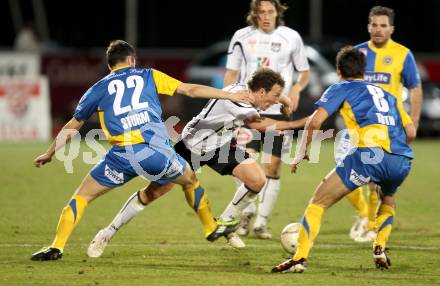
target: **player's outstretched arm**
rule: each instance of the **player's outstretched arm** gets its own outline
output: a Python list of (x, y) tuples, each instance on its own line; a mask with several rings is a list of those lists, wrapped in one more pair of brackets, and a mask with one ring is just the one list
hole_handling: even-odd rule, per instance
[(328, 117), (329, 115), (325, 108), (320, 107), (309, 117), (308, 117), (305, 125), (304, 132), (301, 139), (299, 147), (291, 166), (291, 172), (296, 173), (299, 163), (304, 160), (308, 160), (308, 149), (312, 142), (313, 136), (313, 131), (320, 129), (323, 123)]
[(290, 115), (294, 112), (293, 111), (291, 108), (292, 103), (291, 102), (290, 98), (285, 96), (280, 96), (279, 101), (282, 105), (281, 110), (280, 110), (282, 114), (289, 116)]
[(303, 118), (298, 120), (290, 121), (282, 121), (264, 117), (254, 117), (245, 121), (246, 124), (253, 129), (255, 129), (261, 132), (266, 132), (267, 129), (274, 130), (280, 130), (278, 131), (286, 130), (295, 129), (304, 127), (308, 117)]
[(234, 102), (252, 104), (255, 100), (254, 96), (248, 92), (240, 92), (236, 93), (226, 92), (222, 90), (207, 86), (195, 84), (183, 83), (178, 86), (175, 93), (180, 93), (193, 98), (219, 99), (226, 99), (230, 100)]
[(69, 122), (67, 122), (63, 128), (59, 132), (54, 140), (49, 147), (46, 152), (36, 157), (33, 162), (36, 167), (40, 167), (45, 164), (51, 161), (52, 158), (56, 151), (70, 141), (71, 137), (76, 134), (79, 129), (81, 128), (85, 121), (79, 121), (73, 117)]

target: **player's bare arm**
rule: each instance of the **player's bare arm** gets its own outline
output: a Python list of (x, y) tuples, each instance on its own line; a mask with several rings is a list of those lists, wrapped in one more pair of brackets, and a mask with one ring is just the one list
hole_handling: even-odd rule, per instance
[(404, 126), (404, 128), (406, 136), (406, 141), (408, 144), (413, 142), (414, 141), (416, 137), (417, 129), (413, 123), (411, 123)]
[(253, 117), (246, 120), (245, 121), (245, 122), (250, 128), (255, 129), (261, 132), (266, 132), (268, 128), (269, 129), (282, 131), (284, 130), (288, 130), (300, 128), (304, 127), (308, 117), (303, 118), (298, 120), (290, 121), (282, 121), (264, 117)]
[(292, 163), (291, 170), (292, 173), (296, 173), (299, 163), (304, 160), (308, 160), (308, 150), (312, 141), (313, 135), (313, 130), (319, 130), (324, 122), (328, 117), (327, 111), (324, 108), (320, 107), (307, 119), (307, 121), (305, 124), (304, 133), (301, 139), (300, 146), (296, 155)]
[(246, 91), (234, 93), (226, 92), (222, 90), (203, 85), (183, 83), (176, 89), (176, 93), (180, 93), (193, 98), (219, 99), (226, 99), (230, 100), (234, 102), (252, 104), (255, 100), (254, 96), (250, 93)]
[(226, 71), (224, 77), (224, 85), (225, 87), (232, 84), (236, 83), (238, 80), (239, 74), (239, 70), (226, 69)]
[(282, 113), (287, 116), (291, 115), (292, 113), (291, 105), (292, 105), (290, 98), (285, 96), (280, 96), (279, 101), (282, 105), (281, 110)]
[(33, 162), (36, 167), (40, 167), (45, 164), (50, 162), (53, 156), (57, 150), (69, 142), (72, 136), (76, 134), (77, 131), (81, 128), (85, 121), (79, 121), (73, 117), (71, 120), (64, 125), (57, 135), (55, 139), (49, 147), (46, 152), (40, 155), (33, 160)]
[(310, 74), (308, 70), (304, 71), (302, 71), (298, 73), (298, 78), (296, 83), (292, 87), (289, 92), (289, 97), (291, 101), (291, 111), (294, 112), (297, 110), (299, 104), (299, 100), (300, 92), (306, 87), (308, 83), (310, 78)]
[(410, 95), (411, 111), (411, 115), (410, 115), (416, 129), (418, 128), (421, 111), (423, 99), (423, 93), (421, 83), (414, 88), (409, 90)]

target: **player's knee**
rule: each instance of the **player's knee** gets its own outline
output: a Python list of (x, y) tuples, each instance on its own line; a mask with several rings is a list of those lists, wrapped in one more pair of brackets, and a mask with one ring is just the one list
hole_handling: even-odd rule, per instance
[(196, 184), (198, 180), (194, 172), (192, 170), (188, 176), (188, 183), (192, 185)]
[(88, 203), (90, 203), (95, 199), (101, 195), (100, 193), (90, 192), (86, 192), (88, 191), (83, 188), (79, 188), (75, 193), (75, 194), (80, 196), (85, 199)]
[(186, 168), (185, 172), (175, 180), (173, 182), (180, 185), (184, 188), (190, 187), (190, 186), (195, 184), (196, 182), (197, 184), (197, 179), (196, 175), (192, 169), (190, 168)]
[(264, 187), (266, 182), (265, 178), (261, 178), (256, 182), (255, 183), (255, 190), (259, 189), (258, 190), (258, 192), (261, 191)]
[(246, 178), (243, 182), (247, 188), (254, 192), (259, 192), (263, 189), (266, 182), (265, 177), (263, 176), (256, 176), (253, 178)]
[(330, 207), (335, 201), (332, 197), (328, 195), (329, 194), (315, 192), (315, 193), (311, 201), (313, 204), (317, 205), (326, 209)]
[(141, 202), (141, 203), (145, 205), (149, 203), (151, 198), (149, 197), (149, 193), (145, 190), (147, 189), (143, 189), (138, 192), (138, 197)]
[(197, 183), (198, 180), (195, 174), (191, 169), (187, 169), (187, 171), (183, 174), (179, 180), (180, 181), (179, 184), (184, 188), (188, 188), (192, 186)]
[(376, 192), (380, 189), (378, 189), (378, 185), (372, 182), (371, 181), (368, 185), (369, 190), (372, 192), (374, 192), (372, 191)]
[(384, 195), (382, 198), (382, 204), (385, 204), (390, 206), (394, 208), (395, 208), (395, 200), (393, 196)]

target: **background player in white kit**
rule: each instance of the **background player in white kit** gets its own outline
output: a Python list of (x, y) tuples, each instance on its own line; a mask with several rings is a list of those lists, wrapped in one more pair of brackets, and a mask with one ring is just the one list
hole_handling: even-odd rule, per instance
[[(252, 0), (247, 18), (248, 27), (236, 31), (230, 43), (224, 80), (224, 87), (236, 82), (247, 82), (254, 72), (264, 66), (280, 73), (285, 81), (285, 87), (282, 94), (291, 100), (288, 113), (296, 111), (299, 101), (299, 94), (309, 82), (309, 66), (301, 37), (296, 31), (284, 26), (283, 15), (287, 7), (281, 4), (279, 0)], [(259, 194), (259, 201), (258, 214), (253, 228), (257, 238), (270, 239), (271, 235), (267, 230), (267, 219), (277, 199), (280, 188), (280, 174), (281, 158), (284, 136), (268, 132), (261, 134), (261, 140), (251, 140), (246, 146), (248, 152), (253, 153), (262, 151), (264, 155), (264, 171), (267, 178), (267, 184), (264, 190)], [(242, 235), (247, 235), (249, 231), (249, 221), (257, 213), (255, 202), (247, 208), (243, 213), (241, 226), (237, 232)], [(288, 120), (287, 116), (281, 114), (281, 104), (275, 104), (260, 114), (264, 116), (279, 120)], [(293, 85), (294, 69), (298, 72), (297, 82)]]

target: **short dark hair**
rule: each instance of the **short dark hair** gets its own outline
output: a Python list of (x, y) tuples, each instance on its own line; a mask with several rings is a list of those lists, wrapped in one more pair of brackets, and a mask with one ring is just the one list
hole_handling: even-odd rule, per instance
[(285, 5), (281, 4), (280, 0), (252, 0), (250, 4), (250, 7), (249, 12), (246, 18), (246, 20), (247, 24), (256, 27), (258, 27), (257, 18), (257, 13), (261, 2), (264, 1), (269, 2), (273, 4), (277, 12), (276, 25), (276, 27), (284, 25), (284, 12), (289, 8)]
[(364, 54), (357, 49), (351, 46), (344, 46), (338, 53), (336, 59), (336, 66), (339, 70), (343, 78), (354, 78), (363, 77), (365, 70), (366, 62), (366, 58)]
[(123, 62), (129, 56), (135, 56), (135, 49), (131, 45), (126, 42), (122, 40), (115, 40), (111, 41), (106, 51), (107, 62), (110, 67), (113, 67), (120, 62)]
[(250, 90), (254, 92), (260, 90), (258, 89), (264, 88), (266, 92), (269, 92), (273, 87), (273, 86), (277, 84), (283, 87), (285, 86), (285, 82), (281, 75), (279, 73), (272, 70), (268, 68), (262, 68), (258, 70), (252, 75), (252, 77), (248, 82), (248, 86)]
[(390, 26), (394, 26), (394, 22), (395, 14), (394, 10), (390, 8), (382, 6), (375, 6), (369, 11), (368, 23), (371, 23), (371, 17), (374, 16), (388, 16)]

